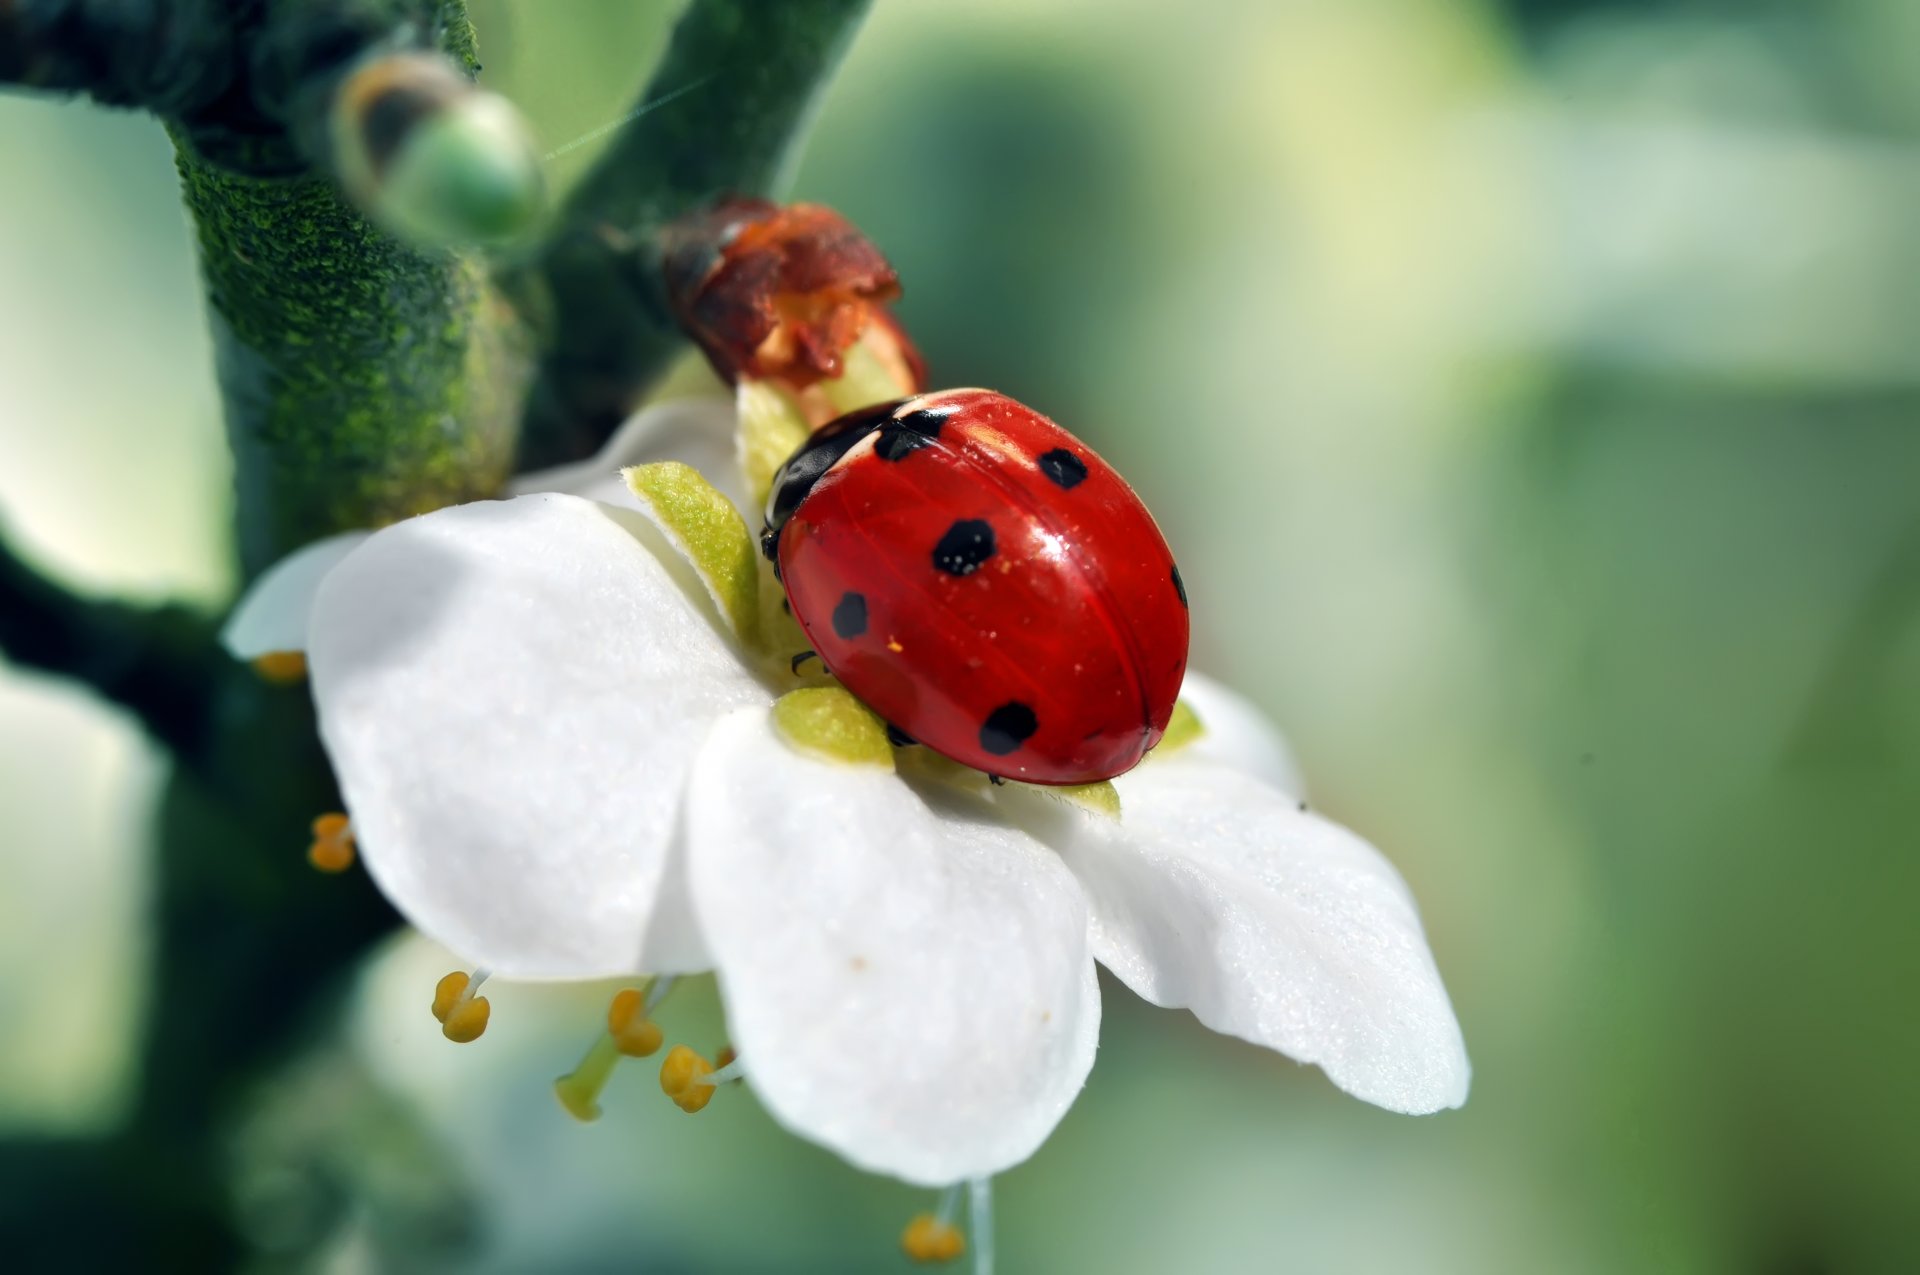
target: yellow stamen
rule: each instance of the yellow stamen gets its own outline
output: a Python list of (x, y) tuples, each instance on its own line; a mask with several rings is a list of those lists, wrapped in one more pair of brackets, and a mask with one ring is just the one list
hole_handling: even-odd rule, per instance
[(660, 1072), (660, 1081), (663, 1092), (682, 1110), (691, 1114), (702, 1110), (710, 1101), (715, 1091), (715, 1085), (701, 1082), (715, 1070), (711, 1062), (685, 1045), (676, 1045), (666, 1056)]
[(323, 815), (315, 819), (311, 826), (313, 840), (308, 849), (308, 860), (315, 869), (328, 873), (341, 873), (355, 864), (356, 850), (350, 822), (345, 814), (336, 812)]
[(276, 651), (266, 653), (254, 658), (250, 663), (256, 674), (264, 680), (274, 685), (290, 685), (304, 681), (308, 673), (307, 659), (303, 651)]
[(585, 1123), (597, 1120), (602, 1113), (598, 1100), (620, 1057), (647, 1057), (661, 1049), (664, 1032), (648, 1016), (650, 998), (656, 1005), (671, 985), (671, 980), (648, 987), (624, 988), (613, 997), (606, 1017), (607, 1030), (597, 1038), (574, 1071), (554, 1081), (555, 1096), (572, 1116)]
[(664, 1039), (662, 1028), (645, 1016), (644, 993), (640, 988), (627, 988), (616, 994), (609, 1009), (607, 1022), (609, 1034), (622, 1055), (639, 1058), (650, 1056), (661, 1048)]
[(485, 970), (476, 970), (473, 976), (457, 970), (446, 975), (437, 983), (432, 1006), (433, 1016), (442, 1023), (443, 1036), (456, 1043), (469, 1043), (479, 1038), (485, 1031), (490, 1017), (490, 1004), (487, 998), (473, 995), (486, 977)]
[(902, 1233), (901, 1246), (904, 1253), (915, 1262), (925, 1263), (946, 1262), (956, 1259), (965, 1252), (965, 1240), (959, 1229), (949, 1221), (944, 1221), (929, 1213), (914, 1216)]

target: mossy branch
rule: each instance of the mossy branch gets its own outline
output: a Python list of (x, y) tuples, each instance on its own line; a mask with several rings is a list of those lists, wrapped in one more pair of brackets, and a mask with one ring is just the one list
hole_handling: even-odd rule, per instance
[(671, 220), (720, 194), (772, 195), (782, 182), (817, 101), (871, 0), (691, 0), (676, 27), (669, 47), (642, 96), (641, 105), (676, 95), (670, 107), (642, 114), (624, 129), (570, 195), (529, 285), (544, 294), (544, 358), (522, 431), (521, 467), (530, 468), (589, 456), (612, 432), (683, 345), (660, 288), (656, 235)]
[(0, 653), (20, 666), (51, 673), (88, 687), (107, 700), (129, 711), (157, 740), (181, 753), (194, 754), (204, 746), (219, 660), (211, 625), (203, 618), (177, 607), (145, 608), (77, 596), (28, 566), (0, 537)]
[(518, 383), (513, 314), (493, 296), (477, 261), (408, 249), (345, 204), (330, 180), (255, 178), (215, 166), (182, 147), (180, 168), (188, 206), (198, 225), (230, 445), (235, 459), (239, 549), (250, 576), (291, 550), (333, 531), (376, 526), (444, 505), (494, 494), (510, 469)]
[(517, 355), (518, 319), (493, 293), (477, 258), (403, 245), (348, 204), (335, 182), (300, 157), (327, 144), (316, 121), (351, 68), (377, 48), (411, 48), (430, 34), (445, 55), (470, 73), (475, 55), (472, 29), (458, 0), (336, 0), (323, 4), (275, 6), (247, 33), (254, 51), (247, 109), (221, 123), (171, 121), (188, 208), (197, 223), (230, 444), (235, 458), (239, 550), (249, 576), (299, 545), (336, 530), (375, 526), (443, 505), (493, 494), (509, 471), (526, 361)]

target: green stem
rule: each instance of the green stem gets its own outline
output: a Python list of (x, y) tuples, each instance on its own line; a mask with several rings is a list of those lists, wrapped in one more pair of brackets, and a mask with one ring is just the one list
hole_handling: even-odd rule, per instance
[(521, 444), (522, 468), (587, 457), (611, 434), (683, 345), (662, 295), (654, 240), (661, 226), (720, 194), (773, 195), (782, 184), (821, 93), (871, 0), (691, 0), (640, 103), (678, 96), (625, 127), (570, 196), (537, 271), (551, 318), (541, 375), (530, 401)]

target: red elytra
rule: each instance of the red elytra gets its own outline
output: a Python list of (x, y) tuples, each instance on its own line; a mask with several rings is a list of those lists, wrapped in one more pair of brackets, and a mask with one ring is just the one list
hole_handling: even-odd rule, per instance
[(932, 393), (856, 411), (824, 426), (778, 471), (768, 503), (763, 548), (778, 570), (794, 615), (833, 676), (901, 733), (968, 767), (1037, 784), (1072, 785), (1107, 779), (1131, 769), (1164, 734), (1182, 683), (1190, 635), (1184, 587), (1164, 538), (1132, 488), (1086, 445), (1038, 412), (991, 390), (967, 389)]

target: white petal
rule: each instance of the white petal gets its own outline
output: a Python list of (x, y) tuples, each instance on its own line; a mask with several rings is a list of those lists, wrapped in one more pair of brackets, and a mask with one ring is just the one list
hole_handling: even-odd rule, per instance
[(744, 512), (751, 526), (758, 527), (760, 511), (749, 508), (745, 485), (734, 454), (735, 410), (730, 399), (695, 397), (651, 404), (627, 420), (595, 456), (587, 460), (519, 475), (509, 485), (509, 493), (563, 492), (629, 508), (636, 503), (620, 474), (624, 467), (655, 461), (677, 460), (695, 468)]
[(1262, 711), (1248, 699), (1215, 680), (1189, 668), (1180, 693), (1200, 719), (1205, 732), (1190, 745), (1172, 756), (1210, 760), (1238, 769), (1263, 780), (1298, 800), (1306, 795), (1305, 780), (1287, 742)]
[(1099, 1018), (1084, 899), (1057, 857), (1022, 832), (957, 809), (936, 809), (888, 770), (804, 758), (777, 737), (767, 710), (746, 710), (719, 722), (696, 764), (689, 790), (689, 856), (695, 906), (719, 975), (732, 1035), (755, 1091), (778, 1121), (862, 1167), (930, 1185), (996, 1172), (1027, 1158), (1059, 1121), (1091, 1068)]
[(730, 708), (768, 698), (687, 591), (694, 588), (646, 546), (658, 535), (639, 514), (567, 496), (545, 495), (447, 508), (380, 531), (328, 577), (317, 600), (309, 662), (322, 735), (339, 779), (364, 860), (382, 889), (420, 930), (479, 964), (515, 977), (580, 977), (700, 965), (698, 946), (681, 933), (670, 952), (648, 938), (686, 927), (653, 916), (669, 863), (687, 770), (710, 724)]
[(1412, 897), (1391, 865), (1361, 837), (1299, 807), (1294, 799), (1230, 767), (1174, 758), (1116, 779), (1124, 809), (1120, 821), (1084, 816), (1059, 821), (1057, 844), (1093, 901), (1095, 956), (1142, 997), (1160, 1006), (1189, 1007), (1205, 1025), (1321, 1066), (1340, 1089), (1392, 1110), (1425, 1114), (1465, 1101), (1470, 1071), (1461, 1034), (1423, 933)]
[(357, 531), (337, 534), (311, 543), (280, 560), (251, 584), (228, 619), (221, 633), (222, 644), (236, 657), (247, 661), (272, 652), (306, 651), (314, 597), (327, 573), (372, 533)]

